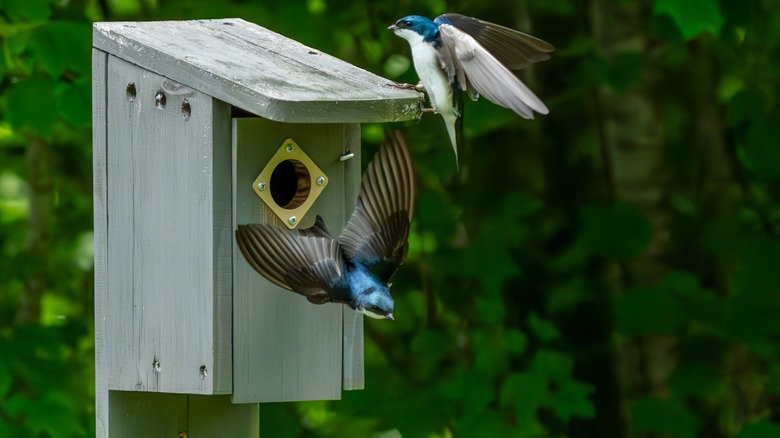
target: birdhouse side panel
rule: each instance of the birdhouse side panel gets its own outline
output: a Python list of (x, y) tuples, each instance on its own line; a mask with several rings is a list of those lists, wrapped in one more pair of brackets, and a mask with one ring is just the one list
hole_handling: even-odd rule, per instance
[(109, 367), (106, 343), (106, 323), (108, 292), (107, 265), (108, 226), (107, 205), (107, 177), (106, 172), (107, 150), (106, 117), (107, 53), (92, 49), (92, 117), (93, 139), (93, 164), (94, 264), (95, 344), (95, 399), (96, 437), (108, 437), (108, 383)]
[[(343, 305), (343, 331), (344, 335), (343, 358), (343, 380), (342, 384), (344, 390), (357, 390), (364, 389), (364, 319), (363, 314)], [(346, 125), (346, 147), (354, 154), (353, 158), (345, 162), (345, 182), (344, 186), (345, 198), (345, 220), (349, 219), (354, 211), (360, 191), (362, 177), (361, 160), (361, 132), (360, 125)]]
[(230, 188), (229, 107), (217, 100), (109, 55), (107, 96), (108, 106), (108, 262), (109, 288), (107, 333), (110, 367), (110, 389), (201, 394), (226, 393), (230, 391), (230, 334), (229, 330), (231, 277), (229, 273), (232, 248), (230, 209)]

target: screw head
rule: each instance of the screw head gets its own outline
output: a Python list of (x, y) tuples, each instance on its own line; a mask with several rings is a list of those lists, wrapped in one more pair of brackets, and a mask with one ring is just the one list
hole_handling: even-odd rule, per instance
[(293, 145), (290, 144), (285, 147), (285, 151), (289, 153), (293, 151), (294, 148)]
[(260, 191), (264, 191), (267, 187), (267, 184), (264, 182), (259, 182), (258, 184), (258, 188)]
[(326, 181), (324, 176), (319, 176), (318, 178), (317, 176), (316, 183), (319, 187), (320, 186), (324, 185)]
[(296, 216), (291, 216), (288, 218), (288, 222), (290, 225), (294, 225), (297, 221), (297, 220)]

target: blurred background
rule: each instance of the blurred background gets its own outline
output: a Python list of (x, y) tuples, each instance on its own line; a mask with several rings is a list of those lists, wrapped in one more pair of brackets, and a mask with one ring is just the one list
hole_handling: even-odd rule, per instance
[[(459, 172), (440, 117), (428, 115), (403, 127), (416, 161), (420, 187), (409, 258), (394, 280), (395, 322), (366, 320), (366, 390), (345, 393), (341, 401), (261, 405), (261, 431), (269, 437), (780, 437), (780, 204), (780, 111), (777, 100), (780, 83), (780, 0), (519, 0), (513, 1), (373, 0), (0, 0), (0, 437), (77, 437), (94, 435), (94, 378), (90, 58), (92, 21), (242, 17), (393, 80), (417, 83), (406, 42), (385, 29), (402, 15), (459, 12), (529, 32), (557, 46), (552, 59), (523, 72), (522, 77), (550, 108), (550, 114), (529, 122), (487, 102), (467, 102)], [(386, 126), (363, 126), (365, 159), (372, 157)]]

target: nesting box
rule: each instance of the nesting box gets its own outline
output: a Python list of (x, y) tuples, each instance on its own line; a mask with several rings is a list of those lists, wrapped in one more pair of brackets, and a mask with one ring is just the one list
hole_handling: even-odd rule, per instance
[(360, 184), (360, 123), (401, 121), (419, 117), (419, 94), (387, 87), (389, 81), (239, 18), (173, 22), (96, 23), (94, 29), (93, 68), (96, 307), (96, 363), (98, 436), (119, 430), (141, 432), (152, 416), (176, 433), (192, 421), (208, 422), (209, 415), (226, 419), (247, 414), (251, 425), (257, 409), (238, 411), (240, 404), (282, 401), (339, 399), (342, 389), (360, 389), (363, 383), (362, 316), (343, 305), (329, 304), (318, 306), (265, 280), (246, 263), (233, 240), (237, 223), (273, 223), (286, 228), (309, 227), (319, 213), (337, 236), (353, 211)]

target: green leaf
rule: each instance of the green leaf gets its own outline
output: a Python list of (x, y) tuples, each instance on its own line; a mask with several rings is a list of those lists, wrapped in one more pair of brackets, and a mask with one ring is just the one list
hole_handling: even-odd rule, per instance
[(632, 401), (629, 406), (629, 410), (635, 435), (642, 432), (654, 432), (660, 434), (668, 434), (677, 438), (695, 438), (700, 427), (700, 421), (677, 400), (663, 400), (648, 396)]
[(562, 382), (571, 378), (573, 367), (573, 361), (569, 356), (560, 352), (548, 349), (539, 349), (534, 356), (530, 368), (540, 374), (545, 376), (550, 380), (556, 382)]
[(535, 414), (538, 409), (549, 404), (551, 397), (548, 388), (547, 381), (544, 376), (536, 373), (518, 373), (510, 376), (502, 386), (500, 398), (500, 405), (504, 407), (514, 406), (516, 421), (520, 429), (524, 431), (524, 436), (543, 436), (547, 431)]
[(705, 362), (693, 363), (686, 363), (684, 362), (677, 367), (669, 380), (669, 385), (672, 389), (675, 395), (679, 397), (694, 396), (702, 396), (714, 389), (719, 382), (721, 371), (717, 368), (717, 364)]
[(595, 254), (627, 261), (635, 258), (641, 254), (651, 240), (652, 229), (650, 224), (645, 217), (636, 210), (623, 203), (617, 203), (609, 207), (603, 207), (587, 206), (582, 213), (583, 222), (582, 239), (584, 246)]
[(550, 342), (560, 337), (560, 332), (554, 324), (538, 316), (534, 313), (531, 313), (528, 319), (528, 323), (531, 330), (542, 342)]
[(501, 328), (490, 328), (475, 331), (473, 338), (474, 360), (474, 369), (491, 378), (504, 373), (509, 369), (509, 356), (507, 351), (503, 349), (500, 334), (498, 332)]
[(48, 135), (56, 118), (56, 103), (53, 82), (48, 79), (36, 77), (18, 82), (10, 87), (5, 96), (5, 108), (8, 120), (13, 128), (17, 130), (29, 130), (39, 136), (44, 137)]
[[(506, 304), (500, 296), (479, 296), (476, 301), (477, 307), (477, 321), (487, 324), (497, 324), (502, 322), (506, 316), (507, 313)], [(496, 285), (493, 287), (497, 287), (500, 285)]]
[(765, 105), (764, 99), (758, 94), (747, 90), (742, 90), (738, 92), (728, 101), (726, 115), (726, 120), (729, 126), (737, 126), (743, 122), (751, 120), (764, 109)]
[(656, 0), (654, 4), (654, 13), (658, 15), (665, 14), (670, 16), (686, 40), (692, 39), (703, 32), (709, 32), (716, 36), (719, 36), (724, 23), (724, 17), (722, 16), (719, 4), (716, 0)]
[(745, 148), (745, 153), (746, 165), (759, 175), (769, 179), (776, 180), (780, 178), (780, 146), (777, 141), (780, 136), (780, 112), (776, 111), (765, 116), (756, 121), (749, 129), (747, 137), (747, 145)]
[(506, 426), (500, 415), (494, 411), (489, 411), (483, 413), (467, 415), (456, 419), (455, 424), (456, 436), (471, 437), (492, 437), (507, 436)]
[(4, 400), (10, 389), (12, 382), (12, 377), (11, 372), (7, 364), (0, 359), (0, 403)]
[(674, 331), (685, 320), (679, 302), (670, 289), (663, 287), (637, 287), (615, 298), (614, 306), (615, 328), (621, 333), (629, 336), (633, 335), (653, 333), (668, 333)]
[(525, 350), (527, 346), (528, 342), (528, 337), (522, 331), (515, 329), (509, 329), (504, 333), (504, 337), (503, 348), (507, 351), (515, 355), (521, 355)]
[(54, 21), (37, 27), (30, 43), (30, 49), (35, 53), (37, 58), (48, 70), (52, 78), (59, 78), (66, 69), (85, 75), (89, 74), (91, 67), (90, 59), (91, 53), (91, 27), (89, 22), (67, 21)]
[(460, 404), (464, 412), (468, 414), (473, 413), (484, 413), (496, 397), (496, 390), (493, 381), (487, 378), (485, 374), (475, 369), (462, 369), (457, 371), (454, 375), (445, 379), (442, 385), (440, 394), (443, 399)]
[(419, 362), (418, 369), (422, 372), (424, 376), (429, 377), (432, 372), (439, 368), (439, 363), (449, 350), (451, 344), (448, 338), (443, 333), (433, 330), (421, 330), (412, 341), (410, 347), (412, 352), (418, 357), (425, 358)]
[(573, 379), (569, 379), (559, 382), (557, 390), (553, 394), (552, 409), (561, 420), (568, 422), (572, 417), (585, 418), (594, 418), (595, 414), (595, 409), (593, 403), (588, 397), (594, 390), (593, 386)]
[(29, 21), (39, 21), (48, 19), (51, 15), (52, 11), (52, 5), (56, 3), (56, 0), (3, 0), (3, 11), (9, 18), (12, 22)]
[(736, 438), (775, 438), (780, 436), (780, 425), (765, 420), (761, 420), (749, 424), (744, 427), (737, 436)]

